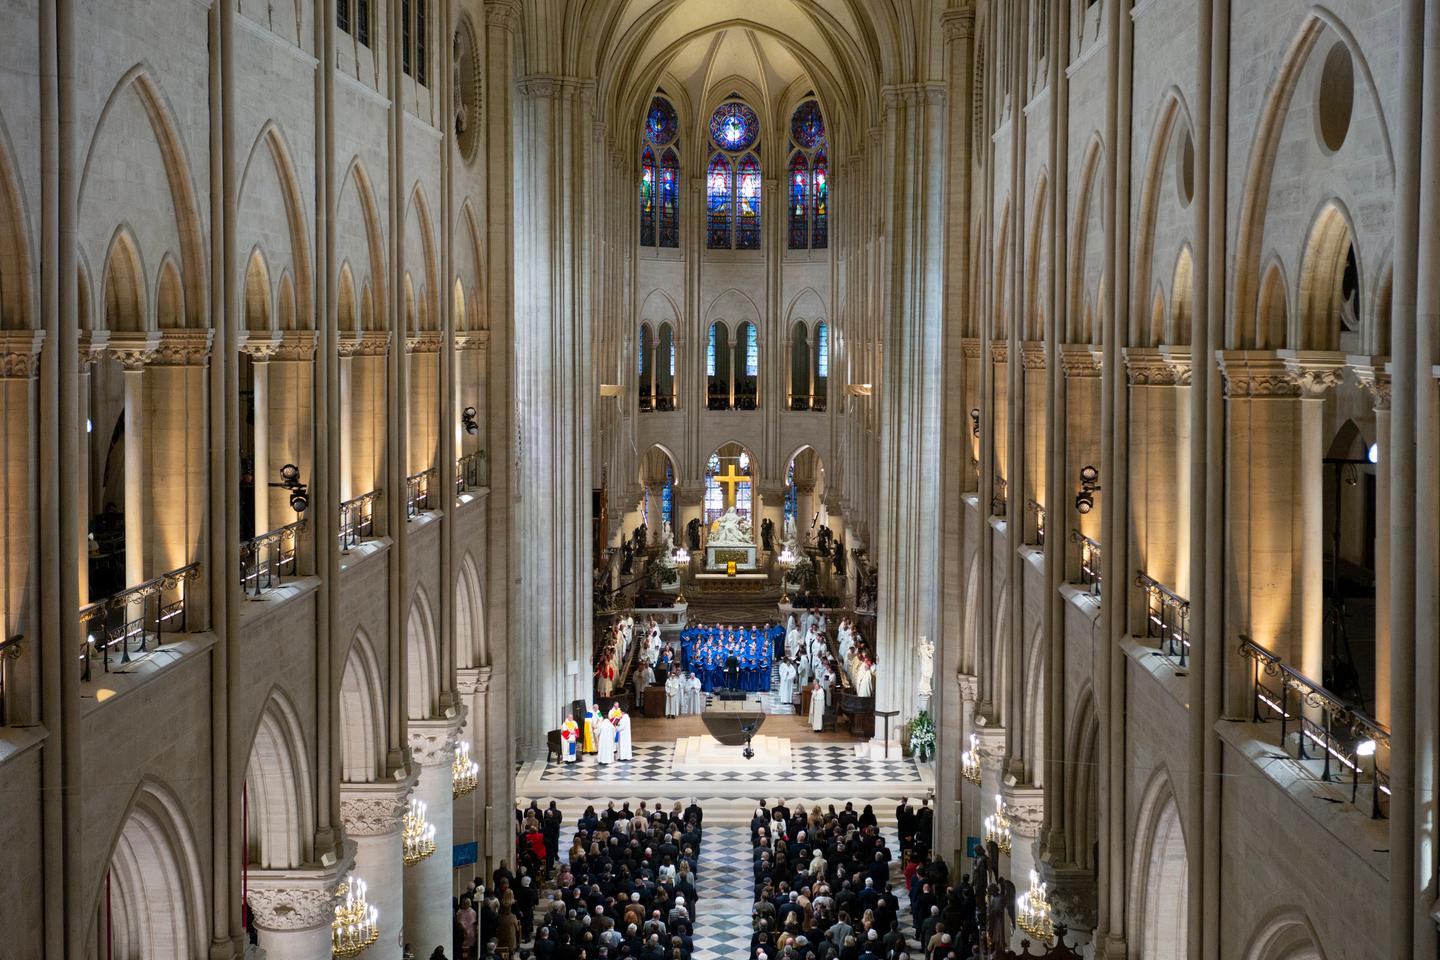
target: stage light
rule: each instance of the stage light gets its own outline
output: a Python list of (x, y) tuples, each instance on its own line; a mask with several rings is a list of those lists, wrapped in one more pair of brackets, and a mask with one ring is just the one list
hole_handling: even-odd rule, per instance
[(476, 408), (472, 406), (467, 406), (463, 411), (461, 415), (462, 426), (468, 435), (476, 435), (479, 431)]

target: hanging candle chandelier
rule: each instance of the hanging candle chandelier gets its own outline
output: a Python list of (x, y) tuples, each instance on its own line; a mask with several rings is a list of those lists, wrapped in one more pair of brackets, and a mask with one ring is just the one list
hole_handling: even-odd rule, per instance
[(996, 812), (985, 818), (983, 823), (984, 833), (983, 839), (986, 844), (994, 843), (1002, 853), (1009, 854), (1012, 849), (1011, 827), (1010, 821), (1006, 815), (1003, 799), (998, 793), (996, 798)]
[(1037, 872), (1033, 868), (1030, 872), (1030, 889), (1025, 893), (1017, 895), (1016, 921), (1020, 928), (1037, 941), (1048, 946), (1054, 937), (1051, 905), (1048, 900), (1047, 885), (1041, 881)]
[(332, 953), (335, 958), (348, 958), (356, 956), (378, 939), (378, 909), (366, 902), (366, 882), (350, 873), (338, 887), (336, 893), (338, 900), (332, 925)]
[(413, 865), (432, 855), (436, 851), (435, 827), (426, 821), (426, 804), (417, 798), (412, 797), (409, 802), (409, 808), (402, 818), (402, 851), (403, 861), (406, 866)]
[(967, 780), (977, 785), (981, 783), (982, 778), (978, 735), (972, 732), (969, 736), (970, 749), (961, 753), (962, 776)]
[(460, 741), (452, 765), (452, 781), (454, 797), (461, 797), (475, 790), (478, 784), (479, 764), (471, 759), (470, 746), (469, 741)]

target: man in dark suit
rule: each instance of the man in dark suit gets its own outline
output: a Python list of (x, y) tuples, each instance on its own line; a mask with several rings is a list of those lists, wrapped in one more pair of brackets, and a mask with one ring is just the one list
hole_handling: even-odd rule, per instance
[(915, 816), (908, 802), (908, 798), (902, 797), (895, 812), (898, 834), (902, 850), (908, 848), (915, 829)]
[(732, 653), (725, 659), (725, 680), (726, 688), (730, 690), (737, 690), (740, 686), (739, 680), (740, 676), (739, 661), (737, 657)]

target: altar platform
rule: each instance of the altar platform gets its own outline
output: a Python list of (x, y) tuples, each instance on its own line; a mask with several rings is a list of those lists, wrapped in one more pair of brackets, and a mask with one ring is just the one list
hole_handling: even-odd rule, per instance
[(719, 572), (723, 574), (729, 563), (734, 562), (738, 571), (754, 571), (758, 569), (758, 548), (752, 543), (745, 544), (715, 545), (707, 545), (705, 549), (705, 569), (710, 572)]
[(762, 735), (754, 736), (751, 745), (755, 756), (747, 759), (742, 756), (743, 746), (729, 746), (722, 744), (711, 735), (685, 737), (676, 741), (671, 769), (678, 773), (724, 773), (738, 768), (748, 772), (763, 772), (774, 773), (791, 772), (793, 767), (791, 742), (788, 738)]

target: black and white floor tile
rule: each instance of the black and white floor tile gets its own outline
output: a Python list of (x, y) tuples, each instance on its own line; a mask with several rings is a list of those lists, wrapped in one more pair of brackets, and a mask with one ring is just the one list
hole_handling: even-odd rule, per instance
[(673, 770), (674, 744), (636, 744), (633, 751), (633, 759), (602, 765), (592, 756), (571, 764), (548, 762), (539, 778), (540, 782), (589, 783), (663, 782), (684, 783), (730, 782), (783, 783), (792, 782), (815, 783), (921, 783), (921, 776), (913, 762), (898, 756), (890, 760), (856, 756), (853, 747), (847, 744), (791, 744), (793, 769), (781, 772), (752, 772), (739, 765), (732, 771), (677, 772)]
[(697, 890), (700, 898), (694, 932), (695, 942), (692, 960), (729, 960), (748, 956), (753, 902), (752, 872), (749, 831), (747, 826), (707, 826), (703, 840)]

